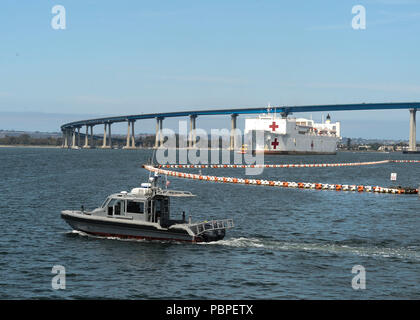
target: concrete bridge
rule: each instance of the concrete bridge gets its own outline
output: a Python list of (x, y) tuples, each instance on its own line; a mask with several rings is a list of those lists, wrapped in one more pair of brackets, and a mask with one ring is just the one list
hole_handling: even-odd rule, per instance
[[(63, 124), (61, 128), (64, 137), (63, 148), (78, 148), (80, 139), (80, 128), (85, 127), (86, 131), (84, 144), (81, 148), (91, 148), (93, 141), (93, 127), (97, 125), (104, 125), (103, 142), (102, 148), (111, 148), (112, 143), (111, 134), (111, 124), (121, 122), (127, 122), (127, 139), (125, 149), (131, 149), (135, 148), (134, 132), (134, 125), (137, 120), (150, 119), (156, 119), (156, 131), (155, 146), (156, 148), (163, 144), (163, 137), (160, 133), (163, 127), (163, 120), (166, 118), (181, 117), (189, 117), (190, 121), (190, 133), (188, 143), (189, 147), (194, 147), (195, 139), (194, 132), (196, 128), (196, 120), (198, 116), (225, 115), (230, 115), (231, 119), (231, 133), (230, 148), (233, 149), (235, 145), (235, 137), (233, 133), (236, 128), (237, 121), (237, 117), (242, 114), (258, 114), (267, 113), (268, 109), (272, 112), (280, 113), (283, 116), (293, 113), (306, 112), (349, 111), (372, 110), (408, 109), (410, 113), (409, 146), (409, 151), (414, 152), (417, 150), (416, 145), (416, 111), (420, 106), (420, 102), (405, 102), (401, 103), (373, 103), (351, 104), (323, 105), (293, 106), (268, 107), (246, 108), (207, 110), (176, 112), (155, 113), (110, 117), (84, 120)], [(78, 136), (76, 140), (76, 131)]]

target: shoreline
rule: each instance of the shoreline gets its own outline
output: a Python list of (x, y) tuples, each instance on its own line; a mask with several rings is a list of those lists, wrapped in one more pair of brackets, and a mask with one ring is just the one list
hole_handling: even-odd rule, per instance
[[(72, 148), (62, 148), (61, 146), (39, 145), (0, 145), (0, 148), (30, 148), (43, 149), (41, 148), (50, 149), (67, 149), (72, 150)], [(402, 153), (402, 151), (390, 151), (386, 152), (373, 150), (337, 150), (337, 153), (341, 153), (341, 152), (345, 153), (349, 152), (350, 153), (385, 153), (383, 154), (390, 153)], [(104, 150), (153, 150), (154, 148), (147, 147), (145, 148), (138, 148), (138, 147), (134, 149), (129, 149), (119, 148), (115, 149), (111, 148), (107, 148)], [(195, 149), (181, 148), (176, 148), (176, 150), (193, 150)], [(97, 149), (102, 150), (102, 148), (98, 147), (100, 148), (87, 148), (86, 150), (93, 149)], [(209, 151), (212, 150), (225, 150), (223, 149), (209, 149), (205, 149)], [(78, 150), (85, 150), (83, 147)], [(228, 150), (231, 151), (233, 150)]]
[(41, 145), (0, 145), (0, 148), (61, 148), (61, 146), (57, 146)]

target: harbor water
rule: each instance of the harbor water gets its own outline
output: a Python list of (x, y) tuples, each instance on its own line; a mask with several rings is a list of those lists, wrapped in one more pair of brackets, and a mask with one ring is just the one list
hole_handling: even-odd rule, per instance
[[(146, 181), (150, 173), (140, 167), (152, 154), (152, 150), (76, 150), (29, 148), (0, 148), (0, 299), (235, 299), (420, 299), (420, 197), (416, 195), (383, 194), (280, 188), (264, 186), (235, 185), (174, 178), (170, 176), (170, 188), (194, 192), (197, 197), (171, 201), (171, 216), (180, 218), (183, 210), (194, 221), (233, 218), (236, 227), (227, 231), (224, 241), (203, 244), (193, 244), (100, 238), (73, 231), (60, 217), (61, 210), (86, 208), (92, 209), (100, 205), (109, 194), (133, 188)], [(386, 163), (375, 165), (347, 167), (266, 169), (256, 178), (286, 181), (389, 186), (395, 184), (418, 187), (420, 183), (420, 165), (416, 163)], [(331, 163), (372, 161), (390, 159), (420, 159), (420, 155), (409, 155), (398, 153), (359, 153), (341, 152), (336, 155), (322, 156), (265, 156), (265, 163)], [(366, 277), (366, 289), (353, 289), (353, 266), (363, 266)], [(220, 176), (244, 177), (244, 169), (201, 169), (202, 173)], [(63, 266), (65, 270), (65, 289), (53, 290), (53, 266)], [(173, 169), (197, 174), (199, 169)], [(397, 173), (397, 181), (390, 181), (390, 173)]]

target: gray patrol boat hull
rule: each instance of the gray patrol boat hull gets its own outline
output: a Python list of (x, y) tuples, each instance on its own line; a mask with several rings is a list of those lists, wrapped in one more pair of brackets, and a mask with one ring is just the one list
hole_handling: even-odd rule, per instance
[(184, 229), (172, 229), (160, 228), (159, 226), (147, 225), (135, 223), (129, 220), (109, 218), (105, 217), (100, 219), (81, 213), (72, 211), (63, 211), (60, 216), (75, 230), (80, 231), (92, 235), (104, 237), (114, 237), (122, 239), (135, 239), (154, 240), (169, 241), (192, 242), (207, 242), (220, 240), (224, 238), (225, 234), (225, 230), (211, 230), (197, 236), (192, 236)]

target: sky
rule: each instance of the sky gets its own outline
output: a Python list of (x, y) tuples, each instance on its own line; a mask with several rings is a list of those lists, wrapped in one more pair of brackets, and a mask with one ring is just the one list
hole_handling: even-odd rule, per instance
[[(101, 116), (221, 108), (297, 105), (420, 101), (420, 0), (376, 0), (306, 1), (254, 0), (136, 1), (48, 0), (28, 1), (2, 0), (0, 6), (0, 129), (55, 131), (65, 122)], [(343, 135), (352, 137), (408, 139), (409, 111), (386, 111), (333, 112), (333, 120), (341, 121)], [(361, 4), (366, 10), (366, 30), (352, 29), (352, 7)], [(213, 127), (229, 127), (229, 117), (200, 117), (196, 125), (205, 129)], [(56, 4), (65, 7), (66, 29), (52, 29), (51, 22), (56, 15), (51, 10)], [(153, 132), (156, 124), (152, 121), (136, 122), (136, 132)], [(177, 128), (177, 120), (164, 121), (165, 126)], [(127, 127), (121, 123), (112, 133), (125, 132)], [(312, 117), (320, 120), (326, 114), (314, 113)], [(243, 127), (243, 117), (238, 118), (238, 125)], [(102, 132), (103, 128), (95, 127), (95, 131)]]

